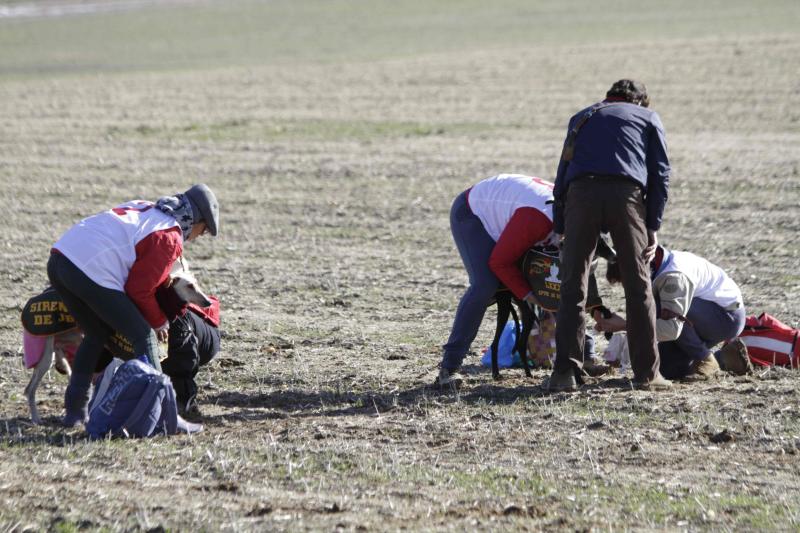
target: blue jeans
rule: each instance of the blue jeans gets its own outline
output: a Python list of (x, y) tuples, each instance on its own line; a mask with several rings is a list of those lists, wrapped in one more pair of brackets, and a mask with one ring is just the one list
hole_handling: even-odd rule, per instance
[(451, 370), (457, 369), (462, 363), (465, 356), (476, 336), (488, 305), (499, 287), (500, 283), (488, 266), (489, 258), (496, 244), (486, 231), (478, 217), (472, 213), (467, 202), (465, 191), (454, 200), (450, 214), (450, 224), (453, 237), (469, 278), (469, 286), (462, 296), (458, 305), (449, 339), (443, 347), (444, 351), (442, 367)]
[(707, 357), (710, 353), (711, 348), (722, 341), (733, 338), (740, 334), (743, 329), (745, 321), (745, 311), (743, 307), (733, 310), (727, 311), (715, 303), (694, 297), (686, 317), (689, 321), (685, 322), (677, 340), (657, 343), (661, 360), (660, 369), (663, 376), (669, 379), (677, 379), (686, 376), (689, 372), (692, 364)]

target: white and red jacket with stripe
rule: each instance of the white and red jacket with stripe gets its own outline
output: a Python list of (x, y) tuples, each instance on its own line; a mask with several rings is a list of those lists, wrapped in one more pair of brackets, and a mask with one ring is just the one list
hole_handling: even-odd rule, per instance
[(740, 289), (724, 270), (705, 259), (689, 252), (664, 250), (664, 257), (662, 263), (653, 278), (653, 290), (658, 296), (661, 310), (670, 311), (670, 318), (659, 318), (656, 322), (656, 333), (658, 342), (676, 340), (680, 335), (684, 322), (679, 318), (687, 315), (693, 299), (697, 298), (712, 302), (726, 310), (732, 310), (743, 306), (743, 298)]
[(155, 299), (155, 291), (168, 277), (172, 264), (182, 254), (183, 236), (177, 221), (171, 216), (155, 208), (153, 202), (131, 201), (82, 220), (68, 230), (53, 246), (54, 250), (64, 255), (94, 282), (103, 287), (124, 292), (133, 300), (148, 323), (156, 329), (169, 322)]
[(479, 219), (489, 235), (496, 243), (489, 259), (489, 267), (502, 283), (512, 291), (517, 298), (523, 299), (531, 290), (517, 263), (526, 251), (535, 244), (547, 244), (553, 240), (552, 227), (553, 184), (540, 178), (517, 174), (501, 174), (479, 182), (468, 191), (467, 201), (470, 209)]

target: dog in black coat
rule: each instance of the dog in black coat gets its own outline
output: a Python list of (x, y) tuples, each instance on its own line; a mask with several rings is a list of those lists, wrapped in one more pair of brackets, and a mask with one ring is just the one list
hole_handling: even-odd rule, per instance
[[(492, 374), (494, 379), (500, 379), (498, 363), (498, 350), (500, 337), (510, 316), (514, 319), (516, 339), (512, 352), (519, 353), (524, 371), (527, 377), (532, 377), (527, 354), (527, 341), (534, 324), (537, 319), (534, 310), (526, 302), (515, 297), (509, 289), (502, 287), (495, 294), (495, 302), (497, 306), (497, 325), (495, 335), (491, 345), (492, 355), (491, 359), (492, 367)], [(520, 315), (522, 319), (522, 325), (520, 330)]]
[[(554, 285), (544, 278), (558, 272), (558, 251), (554, 249), (545, 250), (534, 248), (525, 253), (519, 265), (541, 305), (533, 308), (526, 302), (515, 297), (511, 291), (502, 285), (495, 294), (494, 301), (488, 305), (497, 304), (497, 322), (495, 335), (491, 345), (492, 361), (492, 374), (494, 379), (500, 379), (498, 360), (498, 348), (501, 335), (510, 316), (514, 319), (516, 339), (515, 345), (512, 351), (518, 353), (526, 376), (531, 377), (527, 342), (534, 325), (538, 322), (539, 313), (544, 310), (556, 311), (559, 296), (560, 282)], [(593, 279), (599, 257), (613, 263), (616, 259), (616, 252), (601, 234), (595, 250), (590, 276)], [(590, 299), (601, 303), (598, 307), (603, 314), (610, 313), (602, 304), (598, 294), (590, 294)], [(597, 285), (594, 279), (589, 280), (589, 293), (597, 293)], [(541, 257), (545, 257), (545, 263), (549, 268), (541, 269)]]

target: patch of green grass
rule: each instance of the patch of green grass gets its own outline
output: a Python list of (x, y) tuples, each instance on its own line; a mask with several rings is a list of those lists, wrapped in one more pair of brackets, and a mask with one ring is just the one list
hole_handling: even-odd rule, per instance
[(411, 55), (497, 47), (522, 47), (546, 44), (580, 44), (598, 42), (650, 42), (667, 39), (795, 32), (800, 24), (800, 4), (794, 0), (766, 0), (759, 2), (743, 0), (697, 2), (690, 0), (644, 3), (633, 0), (613, 0), (601, 3), (584, 0), (498, 0), (490, 3), (477, 0), (415, 0), (366, 2), (355, 0), (276, 0), (262, 3), (254, 0), (237, 0), (224, 2), (179, 4), (155, 3), (134, 9), (76, 16), (0, 19), (0, 76), (33, 76), (96, 72), (117, 72), (257, 64), (288, 64), (370, 60)]
[(204, 124), (193, 123), (176, 127), (155, 126), (142, 124), (132, 128), (108, 127), (105, 133), (112, 137), (154, 137), (172, 140), (222, 141), (273, 142), (290, 140), (323, 141), (347, 140), (368, 141), (378, 138), (400, 138), (483, 133), (493, 128), (485, 124), (469, 123), (440, 124), (399, 121), (316, 119), (298, 119), (260, 121), (248, 119), (232, 119), (214, 123)]
[(786, 286), (790, 287), (800, 285), (800, 274), (794, 273), (780, 273), (774, 281), (782, 286)]
[(691, 489), (662, 486), (621, 486), (613, 482), (609, 484), (594, 483), (585, 491), (576, 491), (576, 501), (582, 505), (597, 505), (597, 499), (611, 507), (620, 505), (619, 513), (634, 518), (634, 522), (661, 527), (684, 522), (692, 526), (706, 525), (711, 527), (715, 523), (725, 523), (752, 530), (762, 530), (797, 526), (797, 517), (790, 514), (784, 502), (759, 495), (737, 492), (734, 487), (718, 486), (695, 487)]
[(363, 458), (351, 475), (361, 478), (371, 486), (377, 484), (390, 483), (396, 486), (436, 486), (463, 497), (472, 498), (498, 497), (503, 498), (523, 495), (527, 498), (545, 496), (552, 492), (552, 485), (535, 472), (510, 472), (500, 467), (491, 465), (465, 465), (460, 470), (425, 462), (417, 462), (410, 464), (380, 461), (373, 457)]
[(107, 528), (97, 528), (97, 526), (90, 521), (87, 520), (83, 521), (76, 521), (65, 519), (61, 519), (53, 522), (50, 526), (50, 531), (57, 533), (75, 533), (89, 529), (96, 531), (111, 531)]
[(417, 329), (405, 329), (398, 331), (387, 332), (383, 333), (384, 341), (390, 341), (394, 344), (415, 346), (420, 347), (428, 347), (432, 344), (441, 340), (438, 335), (422, 328)]
[(789, 527), (796, 528), (799, 524), (796, 515), (791, 515), (783, 503), (766, 498), (762, 495), (736, 494), (726, 494), (716, 500), (717, 508), (726, 514), (735, 516), (737, 525), (748, 529), (757, 530), (780, 529)]
[[(611, 501), (621, 503), (622, 513), (631, 516), (637, 516), (646, 521), (655, 525), (673, 524), (677, 521), (688, 521), (692, 523), (696, 523), (704, 519), (704, 514), (708, 508), (708, 501), (705, 505), (698, 497), (687, 495), (676, 496), (663, 487), (638, 487), (627, 490), (614, 487), (607, 495)], [(623, 492), (627, 498), (620, 500), (619, 497)]]
[(330, 334), (329, 330), (315, 327), (303, 321), (287, 322), (276, 321), (271, 324), (272, 328), (272, 335), (283, 336), (294, 339), (297, 339), (298, 343), (304, 340), (317, 340), (322, 341), (328, 339)]
[(550, 491), (550, 485), (537, 474), (533, 473), (510, 473), (502, 469), (493, 466), (489, 466), (484, 468), (480, 468), (476, 471), (451, 471), (443, 477), (445, 486), (450, 486), (459, 492), (474, 493), (499, 497), (511, 497), (522, 494), (527, 498), (546, 496)]

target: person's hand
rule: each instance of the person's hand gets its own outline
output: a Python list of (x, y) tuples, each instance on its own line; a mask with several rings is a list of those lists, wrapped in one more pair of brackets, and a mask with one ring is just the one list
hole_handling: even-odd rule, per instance
[(165, 322), (162, 326), (156, 329), (156, 335), (159, 342), (167, 342), (169, 337), (169, 322)]
[(559, 258), (561, 257), (562, 247), (563, 249), (564, 238), (564, 234), (555, 233), (553, 234), (553, 238), (552, 240), (557, 249), (559, 254)]
[(594, 315), (596, 323), (594, 329), (599, 332), (609, 332), (624, 331), (626, 328), (626, 322), (624, 318), (615, 313), (610, 317), (604, 319), (598, 310)]
[(534, 307), (539, 305), (539, 303), (534, 296), (532, 291), (525, 296), (524, 300), (528, 305), (532, 310)]
[(598, 332), (605, 332), (605, 320), (600, 311), (594, 311), (592, 315), (595, 321), (593, 329)]
[(643, 257), (648, 264), (652, 260), (655, 255), (656, 249), (658, 245), (657, 232), (653, 230), (647, 229), (648, 237), (648, 243), (647, 247), (643, 250)]

